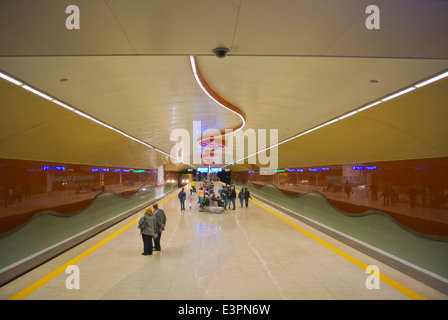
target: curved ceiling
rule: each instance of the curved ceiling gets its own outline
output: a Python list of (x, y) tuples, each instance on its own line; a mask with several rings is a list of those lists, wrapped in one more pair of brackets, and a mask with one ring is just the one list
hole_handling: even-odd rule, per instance
[[(223, 98), (243, 111), (246, 116), (245, 130), (277, 129), (279, 142), (283, 140), (448, 69), (448, 23), (445, 18), (448, 8), (447, 1), (375, 1), (381, 10), (381, 29), (372, 31), (365, 28), (365, 10), (371, 1), (199, 1), (123, 1), (76, 1), (81, 13), (81, 30), (67, 30), (64, 26), (66, 1), (26, 1), (0, 1), (0, 70), (166, 153), (170, 153), (175, 143), (170, 136), (175, 129), (185, 129), (191, 137), (190, 148), (195, 147), (196, 125), (200, 121), (200, 130), (232, 128), (239, 124), (240, 119), (211, 100), (195, 82), (188, 55), (196, 55), (199, 69), (210, 87)], [(447, 125), (448, 80), (444, 79), (369, 109), (276, 147), (280, 167), (286, 167), (439, 157), (448, 156)], [(172, 164), (167, 156), (76, 114), (0, 78), (1, 111), (0, 130), (0, 158), (10, 158), (114, 166), (152, 168), (165, 164), (167, 169), (180, 170), (186, 166)], [(217, 59), (210, 52), (216, 46), (226, 46), (232, 49), (227, 59)], [(234, 170), (244, 170), (246, 165), (235, 165)], [(248, 153), (246, 144), (240, 152)]]

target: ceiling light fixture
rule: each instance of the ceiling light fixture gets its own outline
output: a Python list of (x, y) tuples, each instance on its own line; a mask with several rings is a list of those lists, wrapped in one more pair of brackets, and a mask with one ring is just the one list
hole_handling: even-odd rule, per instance
[(29, 85), (22, 85), (22, 89), (23, 88), (29, 91), (30, 91), (35, 94), (40, 96), (50, 101), (54, 100), (53, 98), (33, 88), (28, 86)]
[[(442, 79), (448, 76), (448, 71), (447, 71), (415, 85), (413, 85), (405, 89), (381, 99), (361, 107), (353, 111), (343, 115), (339, 117), (326, 122), (294, 136), (286, 139), (282, 141), (263, 150), (257, 152), (235, 161), (233, 163), (223, 166), (224, 167), (229, 166), (253, 156), (261, 152), (271, 149), (287, 142), (295, 139), (314, 131), (331, 124), (343, 119), (347, 118), (360, 112), (366, 110), (384, 102), (388, 101), (422, 87), (426, 85)], [(373, 79), (372, 83), (377, 83), (377, 81)]]
[(81, 111), (77, 110), (74, 110), (72, 111), (80, 115), (85, 118), (90, 119), (88, 120), (92, 119), (92, 117), (85, 113)]
[(72, 107), (66, 104), (55, 99), (51, 101), (71, 111), (72, 111), (76, 110)]
[(367, 105), (358, 109), (357, 111), (360, 112), (372, 107), (377, 105), (383, 102), (380, 100), (375, 102), (374, 102)]
[[(0, 77), (29, 91), (39, 96), (57, 104), (62, 107), (79, 115), (100, 125), (104, 127), (112, 130), (126, 137), (146, 146), (147, 147), (155, 150), (178, 161), (178, 159), (174, 158), (169, 154), (147, 143), (129, 135), (120, 130), (109, 125), (81, 111), (46, 94), (23, 83), (18, 80), (11, 77), (1, 72), (0, 73)], [(189, 164), (183, 163), (193, 168), (195, 167)]]
[(5, 74), (0, 72), (0, 77), (10, 82), (19, 86), (23, 85), (22, 84), (22, 82), (20, 82), (17, 80)]
[(413, 86), (411, 87), (410, 87), (397, 93), (393, 94), (382, 99), (380, 100), (383, 102), (385, 102), (402, 95), (407, 93), (416, 89), (417, 88)]
[[(218, 99), (214, 97), (214, 92), (208, 92), (211, 90), (206, 89), (199, 72), (197, 67), (196, 60), (194, 56), (190, 56), (190, 62), (194, 77), (199, 86), (202, 90), (205, 93), (215, 102), (219, 105), (230, 111), (235, 114), (241, 119), (242, 123), (242, 125), (234, 130), (232, 134), (237, 132), (242, 129), (245, 125), (246, 121), (243, 115), (237, 112), (228, 106), (219, 101)], [(223, 134), (223, 136), (225, 135), (227, 134)]]
[(446, 73), (443, 73), (430, 79), (415, 85), (415, 87), (420, 88), (426, 85), (442, 79), (448, 76), (448, 72), (444, 72)]
[(351, 116), (359, 112), (355, 110), (356, 111), (353, 111), (342, 116), (337, 119), (340, 120), (341, 120)]

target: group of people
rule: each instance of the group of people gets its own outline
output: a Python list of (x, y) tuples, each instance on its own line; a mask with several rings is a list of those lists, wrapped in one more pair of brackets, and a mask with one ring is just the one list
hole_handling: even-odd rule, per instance
[[(154, 251), (161, 251), (160, 239), (161, 240), (162, 233), (165, 229), (167, 219), (165, 213), (162, 209), (158, 208), (157, 202), (152, 208), (150, 207), (145, 210), (145, 214), (141, 217), (138, 223), (138, 227), (142, 236), (144, 250), (142, 255), (152, 255)], [(154, 247), (153, 244), (153, 239), (154, 241)]]
[[(198, 198), (198, 204), (200, 209), (205, 207), (214, 205), (218, 207), (223, 207), (225, 211), (227, 209), (231, 210), (231, 205), (233, 205), (232, 210), (235, 210), (237, 194), (234, 185), (226, 185), (222, 187), (218, 190), (217, 194), (214, 193), (214, 185), (212, 184), (209, 186), (204, 182), (197, 192)], [(248, 207), (249, 199), (251, 199), (250, 193), (247, 188), (243, 188), (238, 192), (238, 197), (240, 201), (241, 207), (245, 206)], [(180, 201), (181, 210), (185, 210), (185, 202), (187, 199), (187, 195), (184, 188), (177, 194)], [(195, 188), (191, 187), (189, 192), (188, 199), (189, 203), (189, 207), (191, 210), (194, 199)]]
[[(160, 242), (162, 233), (165, 229), (167, 219), (164, 211), (155, 203), (152, 207), (148, 207), (145, 211), (144, 215), (138, 220), (138, 227), (142, 236), (143, 244), (144, 249), (142, 255), (152, 255), (154, 251), (160, 251), (161, 247)], [(235, 200), (237, 196), (236, 193), (235, 186), (231, 185), (230, 186), (226, 185), (219, 189), (217, 195), (213, 192), (214, 188), (203, 184), (201, 188), (198, 191), (198, 203), (200, 207), (211, 206), (214, 202), (218, 205), (216, 206), (230, 209), (232, 203), (233, 205), (233, 210), (235, 210)], [(248, 208), (249, 199), (251, 199), (250, 193), (247, 188), (243, 188), (238, 192), (238, 196), (242, 208), (244, 204)], [(186, 195), (185, 188), (182, 188), (178, 195), (181, 205), (181, 210), (185, 210), (185, 205)], [(194, 199), (195, 188), (190, 188), (188, 200), (189, 198), (190, 209), (191, 209)], [(210, 197), (209, 190), (212, 194)]]

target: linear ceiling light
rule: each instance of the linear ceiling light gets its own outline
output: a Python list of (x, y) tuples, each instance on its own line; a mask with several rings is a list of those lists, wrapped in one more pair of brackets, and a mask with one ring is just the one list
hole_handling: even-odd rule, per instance
[(397, 93), (393, 94), (382, 99), (380, 100), (383, 102), (385, 102), (392, 99), (407, 93), (416, 89), (416, 87), (412, 87), (414, 86), (410, 87)]
[(287, 142), (295, 139), (314, 131), (343, 119), (347, 118), (360, 112), (368, 109), (384, 102), (388, 101), (422, 87), (426, 85), (442, 79), (448, 76), (448, 72), (444, 72), (427, 80), (411, 86), (405, 89), (391, 95), (385, 97), (361, 107), (351, 112), (345, 114), (337, 118), (328, 121), (322, 124), (307, 130), (294, 136), (277, 143), (253, 154), (249, 155), (223, 167), (229, 166), (248, 158), (253, 156), (261, 152), (271, 149)]
[(5, 74), (0, 72), (0, 77), (10, 82), (20, 86), (22, 85), (22, 82), (20, 82)]
[(80, 115), (85, 118), (90, 119), (88, 120), (92, 119), (92, 117), (85, 113), (78, 110), (74, 110), (72, 111)]
[(375, 102), (374, 102), (367, 105), (356, 110), (359, 112), (363, 111), (379, 104), (383, 102), (380, 100)]
[(53, 102), (71, 111), (72, 111), (76, 110), (74, 108), (70, 106), (55, 99), (51, 102)]
[(444, 73), (429, 79), (425, 81), (415, 85), (415, 87), (420, 88), (426, 85), (439, 80), (444, 78), (448, 76), (448, 72), (446, 72)]
[[(101, 121), (77, 109), (46, 94), (19, 81), (19, 80), (15, 79), (10, 76), (0, 72), (0, 77), (29, 91), (37, 95), (57, 104), (62, 107), (79, 115), (87, 119), (95, 122), (106, 128), (110, 129), (149, 148), (153, 149), (169, 157), (179, 161), (178, 159), (163, 151), (158, 149), (151, 145), (128, 134)], [(183, 163), (193, 168), (196, 168), (189, 164)]]
[[(190, 62), (194, 77), (199, 86), (202, 90), (205, 93), (215, 102), (219, 105), (230, 111), (235, 114), (241, 119), (242, 123), (242, 125), (234, 130), (232, 134), (237, 132), (242, 129), (245, 125), (246, 121), (243, 115), (237, 112), (228, 106), (224, 104), (214, 97), (215, 92), (210, 92), (210, 90), (206, 89), (205, 85), (206, 85), (203, 81), (198, 70), (195, 57), (194, 56), (190, 56)], [(227, 134), (223, 134), (223, 136), (225, 135)], [(235, 108), (237, 107), (232, 106)]]
[(46, 99), (51, 101), (54, 100), (53, 98), (33, 88), (26, 85), (22, 85), (21, 87), (29, 91)]

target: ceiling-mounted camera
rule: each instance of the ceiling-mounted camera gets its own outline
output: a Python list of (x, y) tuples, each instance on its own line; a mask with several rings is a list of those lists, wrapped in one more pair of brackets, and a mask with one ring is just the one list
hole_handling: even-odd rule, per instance
[(212, 50), (212, 51), (218, 58), (222, 58), (226, 57), (230, 50), (231, 49), (223, 47), (219, 47)]

